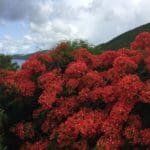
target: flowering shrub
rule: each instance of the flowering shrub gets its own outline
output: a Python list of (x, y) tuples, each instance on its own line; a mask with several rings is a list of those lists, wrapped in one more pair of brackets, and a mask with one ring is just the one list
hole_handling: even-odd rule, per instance
[[(9, 119), (8, 127), (5, 132), (8, 139), (6, 142), (8, 149), (33, 150), (57, 149), (84, 150), (96, 149), (99, 150), (112, 150), (132, 148), (150, 148), (150, 121), (148, 120), (150, 104), (150, 33), (140, 33), (131, 44), (131, 49), (122, 48), (115, 52), (110, 50), (98, 55), (94, 55), (84, 48), (78, 49), (73, 51), (69, 51), (68, 45), (63, 43), (56, 47), (57, 48), (44, 54), (37, 54), (28, 59), (19, 70), (15, 71), (0, 70), (0, 92), (2, 93), (0, 99), (0, 105), (5, 111)], [(143, 110), (148, 112), (143, 112)]]

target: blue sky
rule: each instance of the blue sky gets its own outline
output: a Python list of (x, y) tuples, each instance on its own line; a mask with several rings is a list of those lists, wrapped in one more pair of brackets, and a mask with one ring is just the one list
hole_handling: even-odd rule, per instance
[(81, 39), (86, 40), (93, 44), (97, 44), (105, 42), (122, 33), (143, 24), (150, 22), (150, 10), (149, 8), (150, 4), (150, 0), (132, 0), (128, 1), (120, 0), (59, 0), (13, 0), (13, 4), (11, 0), (0, 0), (0, 53), (11, 54), (19, 53), (23, 54), (45, 49), (49, 49), (53, 46), (60, 41), (65, 40)]
[(5, 24), (1, 24), (0, 31), (0, 38), (2, 38), (6, 36), (10, 36), (16, 39), (22, 38), (27, 32), (28, 34), (28, 30), (29, 31), (27, 26), (24, 26), (21, 22), (15, 21), (17, 22), (10, 22)]

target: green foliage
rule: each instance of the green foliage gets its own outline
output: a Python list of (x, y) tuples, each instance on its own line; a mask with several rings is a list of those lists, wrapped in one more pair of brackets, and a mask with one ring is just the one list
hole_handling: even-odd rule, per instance
[(94, 46), (90, 44), (86, 41), (82, 40), (75, 40), (71, 41), (66, 41), (66, 42), (69, 46), (70, 51), (71, 50), (74, 50), (82, 48), (86, 48), (90, 50), (91, 48), (92, 50)]
[(5, 69), (11, 70), (15, 70), (19, 67), (16, 63), (12, 63), (12, 57), (8, 55), (6, 55), (0, 54), (0, 68)]
[(89, 50), (89, 52), (91, 52), (93, 54), (97, 54), (102, 53), (102, 50), (100, 50), (93, 45), (87, 42), (88, 41), (80, 40), (74, 40), (73, 41), (69, 41), (65, 42), (69, 45), (69, 49), (72, 50), (76, 50), (81, 48), (85, 48)]
[(6, 150), (7, 148), (5, 142), (6, 142), (5, 135), (5, 126), (7, 121), (7, 117), (4, 111), (5, 110), (0, 109), (0, 150)]

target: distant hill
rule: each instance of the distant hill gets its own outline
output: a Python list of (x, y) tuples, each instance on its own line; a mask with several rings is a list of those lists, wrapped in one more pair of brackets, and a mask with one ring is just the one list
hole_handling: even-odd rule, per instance
[[(94, 47), (91, 51), (96, 54), (106, 50), (116, 50), (123, 47), (127, 48), (131, 45), (130, 44), (140, 32), (150, 32), (150, 23), (148, 23), (146, 24), (141, 26), (126, 32), (120, 35), (105, 43), (100, 44)], [(25, 59), (29, 58), (32, 54), (35, 54), (33, 53), (25, 55), (12, 55), (13, 59)], [(42, 50), (44, 51), (38, 51), (41, 52), (47, 52), (47, 50)]]
[(105, 43), (103, 43), (101, 44), (96, 46), (95, 49), (96, 51), (105, 50), (116, 50), (123, 47), (127, 48), (129, 47), (131, 42), (133, 41), (136, 36), (137, 35), (141, 32), (150, 32), (150, 23), (148, 23), (146, 24), (141, 26), (126, 32), (120, 35)]
[(12, 58), (15, 59), (25, 59), (26, 60), (27, 59), (32, 55), (38, 52), (43, 53), (47, 52), (49, 50), (45, 50), (41, 51), (38, 51), (34, 53), (30, 53), (25, 55), (26, 54), (20, 54), (12, 55)]

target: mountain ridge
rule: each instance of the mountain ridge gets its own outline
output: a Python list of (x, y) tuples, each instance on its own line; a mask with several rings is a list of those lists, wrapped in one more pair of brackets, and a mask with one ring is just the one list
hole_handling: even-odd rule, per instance
[(106, 50), (112, 49), (110, 50), (116, 50), (123, 47), (127, 48), (131, 45), (130, 44), (134, 39), (140, 32), (150, 32), (150, 23), (148, 23), (143, 25), (142, 25), (138, 27), (132, 29), (121, 34), (116, 37), (115, 37), (109, 41), (105, 43), (100, 44), (94, 47), (97, 49)]

